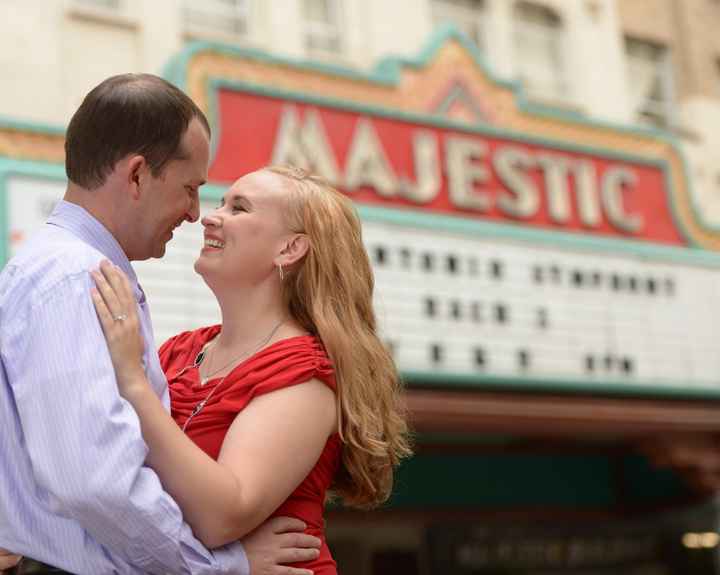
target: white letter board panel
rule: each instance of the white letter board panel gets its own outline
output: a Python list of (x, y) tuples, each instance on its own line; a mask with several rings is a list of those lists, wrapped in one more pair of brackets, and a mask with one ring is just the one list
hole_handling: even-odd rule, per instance
[(710, 267), (664, 262), (629, 254), (612, 254), (460, 234), (369, 221), (364, 224), (365, 241), (376, 272), (376, 312), (401, 371), (481, 376), (614, 383), (720, 388), (720, 355), (717, 350), (720, 332), (716, 318), (720, 315), (720, 271)]
[(7, 202), (8, 224), (7, 237), (8, 257), (12, 257), (21, 243), (34, 231), (44, 223), (53, 210), (56, 203), (63, 197), (67, 183), (63, 180), (38, 178), (33, 176), (17, 176), (9, 177), (7, 181)]
[[(220, 313), (214, 296), (202, 279), (194, 270), (194, 263), (199, 255), (203, 245), (203, 229), (199, 221), (194, 223), (186, 222), (174, 231), (174, 237), (167, 247), (165, 255), (161, 260), (153, 259), (133, 263), (144, 291), (150, 303), (155, 337), (158, 347), (170, 337), (184, 331), (221, 322)], [(207, 213), (216, 207), (217, 202), (201, 202), (201, 214)]]

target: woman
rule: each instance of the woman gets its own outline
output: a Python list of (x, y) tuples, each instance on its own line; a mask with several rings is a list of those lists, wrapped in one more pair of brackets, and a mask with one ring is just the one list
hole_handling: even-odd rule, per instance
[[(391, 492), (394, 466), (410, 452), (399, 395), (400, 386), (393, 361), (378, 338), (372, 304), (373, 274), (361, 240), (360, 223), (350, 201), (321, 180), (298, 169), (270, 167), (240, 178), (225, 195), (219, 209), (203, 219), (206, 242), (194, 267), (218, 298), (223, 324), (180, 334), (163, 345), (159, 355), (170, 386), (173, 422), (150, 388), (141, 365), (142, 343), (137, 327), (136, 304), (126, 278), (108, 263), (95, 273), (97, 289), (92, 295), (108, 342), (121, 394), (136, 408), (149, 449), (148, 462), (177, 501), (198, 538), (209, 547), (217, 547), (242, 537), (271, 515), (282, 514), (304, 519), (311, 533), (322, 537), (322, 508), (329, 488), (349, 504), (366, 509), (384, 502)], [(323, 544), (318, 559), (303, 566), (321, 575), (337, 573), (327, 545)]]

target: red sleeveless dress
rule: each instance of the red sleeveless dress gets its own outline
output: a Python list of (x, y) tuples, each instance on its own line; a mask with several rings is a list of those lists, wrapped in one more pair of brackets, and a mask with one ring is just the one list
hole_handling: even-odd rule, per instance
[[(298, 336), (276, 342), (236, 366), (228, 375), (199, 414), (194, 417), (187, 430), (187, 435), (212, 458), (217, 459), (225, 436), (235, 417), (254, 397), (316, 378), (336, 391), (334, 371), (321, 343), (314, 336)], [(320, 554), (316, 560), (291, 566), (313, 569), (315, 575), (337, 575), (337, 568), (325, 541), (323, 511), (326, 493), (340, 464), (341, 442), (338, 435), (334, 433), (328, 440), (318, 461), (310, 473), (284, 503), (272, 515), (297, 517), (307, 524), (306, 532), (322, 539)], [(183, 425), (196, 405), (206, 397), (223, 378), (210, 379), (203, 387), (199, 383), (198, 369), (191, 367), (197, 355), (206, 343), (218, 334), (221, 326), (217, 325), (177, 335), (164, 343), (159, 352), (162, 367), (169, 383), (172, 415), (179, 426)]]

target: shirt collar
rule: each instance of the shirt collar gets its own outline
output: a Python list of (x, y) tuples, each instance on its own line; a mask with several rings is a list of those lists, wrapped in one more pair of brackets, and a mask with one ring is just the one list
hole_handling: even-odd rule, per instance
[(144, 301), (144, 294), (129, 260), (117, 240), (103, 224), (82, 207), (71, 202), (60, 200), (46, 222), (67, 230), (100, 252), (111, 262), (119, 267), (128, 277), (135, 290), (140, 302)]

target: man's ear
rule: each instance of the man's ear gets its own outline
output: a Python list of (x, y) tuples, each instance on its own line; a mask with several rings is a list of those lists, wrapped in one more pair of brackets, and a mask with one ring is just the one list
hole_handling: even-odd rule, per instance
[(132, 199), (136, 200), (140, 199), (142, 187), (142, 180), (146, 177), (147, 169), (147, 164), (144, 157), (140, 155), (132, 155), (126, 161), (126, 180)]
[(305, 234), (296, 234), (287, 241), (285, 246), (280, 253), (275, 259), (275, 265), (290, 266), (303, 258), (310, 248), (310, 242), (309, 237)]

